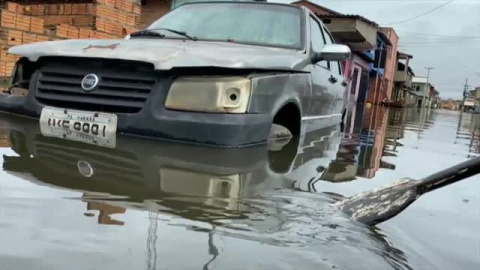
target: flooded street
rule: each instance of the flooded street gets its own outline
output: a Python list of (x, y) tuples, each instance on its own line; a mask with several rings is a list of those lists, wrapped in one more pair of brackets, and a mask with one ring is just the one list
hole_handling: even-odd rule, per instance
[(331, 204), (336, 201), (405, 178), (419, 179), (480, 154), (480, 116), (452, 111), (409, 108), (349, 107), (344, 127), (335, 126), (295, 138), (282, 148), (265, 146), (243, 149), (215, 149), (117, 135), (115, 148), (104, 147), (42, 136), (36, 120), (0, 115), (0, 135), (3, 170), (0, 185), (0, 259), (3, 269), (376, 269), (477, 269), (480, 262), (480, 237), (476, 227), (480, 222), (480, 175), (424, 195), (398, 216), (375, 227), (369, 227), (351, 220)]

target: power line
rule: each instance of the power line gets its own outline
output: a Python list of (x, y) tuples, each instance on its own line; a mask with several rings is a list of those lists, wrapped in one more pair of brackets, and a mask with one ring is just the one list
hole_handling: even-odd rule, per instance
[(480, 36), (471, 36), (453, 35), (437, 35), (425, 33), (418, 32), (414, 32), (399, 30), (395, 29), (396, 32), (399, 32), (414, 35), (422, 36), (437, 37), (443, 37), (460, 38), (480, 38)]
[(405, 40), (400, 40), (400, 44), (409, 44), (413, 43), (422, 44), (438, 44), (449, 43), (449, 44), (453, 43), (458, 44), (462, 44), (470, 42), (477, 42), (480, 40), (478, 39), (470, 39), (452, 40), (448, 40), (450, 39), (444, 40), (440, 40), (412, 39), (403, 39)]
[(451, 3), (457, 0), (450, 0), (446, 2), (424, 13), (420, 14), (417, 15), (409, 19), (401, 21), (390, 23), (385, 24), (387, 25), (392, 25), (399, 24), (411, 21), (421, 17), (429, 14)]

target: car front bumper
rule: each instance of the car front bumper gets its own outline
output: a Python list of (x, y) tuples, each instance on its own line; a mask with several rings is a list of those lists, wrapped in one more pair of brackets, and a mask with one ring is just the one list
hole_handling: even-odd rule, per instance
[[(228, 114), (191, 112), (167, 110), (162, 106), (153, 102), (147, 102), (142, 110), (137, 113), (116, 113), (118, 121), (117, 126), (117, 131), (125, 134), (145, 136), (192, 143), (203, 144), (225, 147), (239, 147), (263, 144), (267, 142), (270, 132), (272, 121), (270, 114)], [(38, 102), (31, 92), (26, 96), (14, 96), (7, 94), (0, 94), (0, 111), (36, 118), (40, 116), (42, 109), (45, 105)]]

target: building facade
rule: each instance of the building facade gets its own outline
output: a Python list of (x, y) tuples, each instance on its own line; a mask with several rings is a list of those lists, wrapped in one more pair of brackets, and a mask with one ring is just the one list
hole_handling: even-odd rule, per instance
[(399, 38), (394, 29), (390, 27), (383, 27), (379, 30), (384, 34), (385, 34), (389, 41), (391, 45), (387, 47), (386, 59), (385, 66), (385, 74), (386, 94), (386, 98), (388, 101), (392, 101), (392, 95), (394, 84), (394, 80), (395, 72), (397, 68), (397, 57)]
[(415, 105), (419, 108), (426, 108), (431, 107), (432, 103), (432, 98), (430, 95), (431, 87), (432, 87), (430, 83), (428, 82), (428, 78), (426, 77), (416, 76), (418, 77), (413, 77), (412, 81), (413, 89), (416, 91), (414, 92), (417, 97), (417, 105)]
[(292, 3), (292, 4), (309, 8), (317, 17), (321, 19), (333, 36), (336, 42), (349, 46), (352, 51), (352, 57), (342, 63), (345, 78), (348, 85), (345, 95), (346, 100), (350, 103), (365, 102), (367, 98), (368, 93), (370, 69), (375, 58), (375, 54), (369, 53), (375, 48), (377, 41), (378, 24), (358, 15), (346, 15), (311, 2), (306, 0), (302, 0)]
[(408, 54), (399, 52), (397, 54), (397, 65), (394, 78), (394, 86), (392, 94), (392, 106), (399, 107), (414, 107), (417, 103), (417, 96), (413, 88), (412, 80), (415, 75), (410, 65), (410, 60), (414, 57)]

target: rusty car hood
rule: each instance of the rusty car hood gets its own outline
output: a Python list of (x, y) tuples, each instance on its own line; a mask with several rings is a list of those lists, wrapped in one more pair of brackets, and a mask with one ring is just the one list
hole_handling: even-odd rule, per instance
[(302, 71), (309, 57), (296, 50), (238, 44), (223, 42), (212, 42), (169, 39), (137, 39), (101, 40), (85, 39), (87, 40), (71, 40), (43, 42), (21, 45), (10, 48), (9, 53), (26, 57), (35, 62), (41, 57), (54, 56), (100, 58), (130, 60), (148, 62), (153, 64), (157, 70), (169, 70), (173, 68), (190, 67), (213, 67), (243, 69), (293, 70)]

